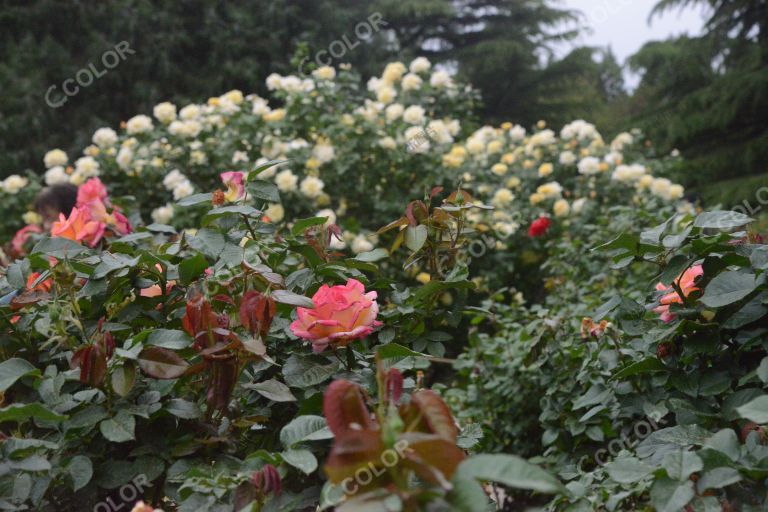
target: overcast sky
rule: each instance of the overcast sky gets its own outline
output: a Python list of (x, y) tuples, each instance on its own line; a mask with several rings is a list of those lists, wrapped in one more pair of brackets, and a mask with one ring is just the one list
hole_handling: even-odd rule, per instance
[[(627, 58), (636, 52), (648, 41), (665, 39), (683, 34), (696, 35), (701, 32), (704, 22), (701, 7), (668, 11), (661, 17), (655, 16), (651, 24), (648, 23), (648, 17), (657, 0), (561, 0), (561, 5), (581, 11), (585, 16), (584, 23), (591, 29), (591, 33), (587, 33), (574, 42), (563, 46), (561, 54), (565, 54), (575, 46), (611, 46), (620, 63), (624, 63)], [(628, 86), (635, 87), (638, 77), (627, 76)]]

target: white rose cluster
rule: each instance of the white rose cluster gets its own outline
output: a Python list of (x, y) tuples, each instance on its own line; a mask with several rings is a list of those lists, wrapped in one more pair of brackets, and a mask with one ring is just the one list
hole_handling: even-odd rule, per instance
[(178, 169), (174, 169), (163, 178), (163, 184), (166, 189), (172, 192), (175, 200), (179, 200), (194, 194), (194, 187), (187, 177)]
[(14, 195), (29, 184), (28, 178), (15, 174), (7, 177), (1, 182), (1, 187), (4, 192)]

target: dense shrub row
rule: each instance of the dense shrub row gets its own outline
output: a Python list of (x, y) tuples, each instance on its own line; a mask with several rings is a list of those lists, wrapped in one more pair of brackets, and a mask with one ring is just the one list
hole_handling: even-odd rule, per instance
[(320, 67), (311, 78), (269, 76), (270, 100), (232, 90), (201, 105), (157, 105), (152, 115), (130, 118), (119, 132), (102, 127), (79, 159), (54, 149), (45, 156), (44, 183), (78, 185), (76, 208), (53, 223), (27, 210), (36, 178), (9, 177), (3, 185), (12, 228), (14, 215), (29, 224), (6, 248), (0, 337), (3, 444), (2, 500), (7, 509), (66, 510), (120, 499), (123, 487), (140, 476), (142, 500), (169, 510), (294, 510), (337, 507), (347, 510), (482, 510), (538, 504), (555, 510), (720, 509), (760, 510), (764, 505), (765, 346), (765, 246), (749, 229), (750, 218), (731, 212), (700, 213), (664, 175), (678, 157), (650, 158), (642, 132), (629, 131), (606, 143), (593, 125), (579, 120), (555, 132), (542, 123), (530, 130), (510, 123), (477, 129), (469, 122), (476, 94), (419, 58), (408, 65), (392, 63), (362, 90), (351, 71)]

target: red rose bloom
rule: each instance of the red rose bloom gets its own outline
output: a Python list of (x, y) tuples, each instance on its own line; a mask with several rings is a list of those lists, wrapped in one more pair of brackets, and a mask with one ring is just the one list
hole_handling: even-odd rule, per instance
[(542, 216), (532, 222), (529, 228), (528, 233), (529, 237), (540, 237), (544, 235), (547, 231), (551, 225), (551, 221), (549, 218)]

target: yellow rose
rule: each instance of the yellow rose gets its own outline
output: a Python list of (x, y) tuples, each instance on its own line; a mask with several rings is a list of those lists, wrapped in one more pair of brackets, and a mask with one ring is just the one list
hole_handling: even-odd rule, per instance
[(243, 101), (243, 93), (239, 90), (231, 90), (223, 95), (223, 98), (237, 105), (241, 104)]
[(493, 165), (491, 169), (491, 172), (499, 176), (502, 176), (508, 172), (508, 166), (503, 163), (498, 163), (494, 165)]
[(310, 157), (305, 164), (307, 169), (313, 170), (317, 169), (321, 166), (321, 162), (317, 159), (313, 157)]
[(278, 122), (283, 120), (286, 116), (286, 110), (281, 108), (279, 109), (275, 109), (270, 112), (263, 115), (263, 119), (268, 122)]
[(490, 142), (489, 142), (486, 149), (488, 153), (489, 154), (493, 154), (498, 153), (501, 151), (502, 147), (502, 142), (498, 140), (494, 140)]
[(554, 203), (553, 207), (553, 211), (556, 217), (563, 217), (567, 216), (570, 212), (570, 206), (567, 200), (563, 199), (559, 199)]
[(42, 224), (42, 218), (37, 212), (33, 211), (27, 211), (23, 216), (23, 220), (27, 225), (34, 224)]

